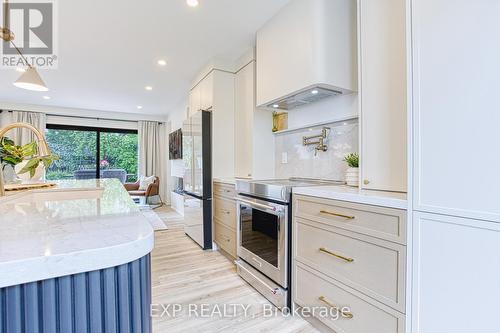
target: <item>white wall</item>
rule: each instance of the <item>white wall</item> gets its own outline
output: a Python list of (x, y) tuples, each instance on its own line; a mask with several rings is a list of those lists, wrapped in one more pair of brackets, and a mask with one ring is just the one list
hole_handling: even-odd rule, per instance
[[(187, 119), (187, 110), (189, 102), (187, 97), (181, 101), (174, 109), (169, 112), (168, 117), (168, 122), (171, 130), (167, 134), (167, 139), (169, 133), (183, 127), (182, 124), (185, 119)], [(174, 183), (172, 177), (183, 177), (183, 160), (169, 160), (168, 167), (169, 165), (169, 185), (168, 190), (169, 196), (174, 187)]]

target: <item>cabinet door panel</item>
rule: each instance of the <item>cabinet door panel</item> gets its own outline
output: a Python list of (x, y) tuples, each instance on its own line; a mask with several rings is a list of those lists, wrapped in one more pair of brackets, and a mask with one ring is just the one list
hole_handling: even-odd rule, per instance
[(494, 42), (500, 34), (500, 1), (484, 1), (416, 0), (412, 4), (413, 58), (414, 159), (414, 206), (416, 210), (482, 219), (500, 221), (500, 208), (498, 196), (500, 186), (498, 145), (500, 141), (498, 126), (500, 122), (500, 100), (497, 96), (500, 89), (499, 63), (500, 49)]
[(254, 107), (255, 103), (254, 80), (254, 62), (252, 62), (236, 73), (235, 84), (235, 170), (236, 177), (252, 177), (253, 149), (253, 145)]
[(407, 187), (406, 114), (406, 71), (405, 0), (360, 0), (360, 76), (361, 88), (360, 92), (361, 136), (361, 183), (362, 188), (405, 192)]
[(450, 332), (459, 333), (482, 332), (500, 332), (500, 256), (500, 224), (425, 213), (414, 213), (413, 238), (413, 332), (432, 333)]

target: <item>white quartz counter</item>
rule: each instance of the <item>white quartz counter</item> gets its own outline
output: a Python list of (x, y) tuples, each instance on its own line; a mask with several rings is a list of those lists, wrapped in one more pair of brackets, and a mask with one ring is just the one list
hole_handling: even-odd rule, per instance
[(361, 190), (357, 188), (346, 186), (314, 186), (312, 187), (298, 187), (293, 189), (293, 193), (297, 194), (330, 199), (352, 202), (386, 207), (400, 209), (407, 209), (407, 194), (401, 193), (367, 190)]
[(154, 233), (152, 228), (134, 203), (119, 181), (114, 179), (103, 180), (70, 180), (57, 182), (57, 188), (24, 192), (0, 198), (0, 288), (40, 280), (117, 266), (137, 259), (151, 252), (154, 244)]
[(237, 180), (250, 180), (253, 178), (213, 178), (213, 182), (227, 184), (231, 185), (235, 185)]

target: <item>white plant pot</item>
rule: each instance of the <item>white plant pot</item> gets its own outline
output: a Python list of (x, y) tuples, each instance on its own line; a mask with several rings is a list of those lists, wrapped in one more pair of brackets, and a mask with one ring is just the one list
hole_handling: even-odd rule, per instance
[[(4, 166), (0, 166), (0, 172), (3, 172), (3, 177), (4, 181), (6, 184), (10, 184), (20, 182), (20, 181), (16, 175), (14, 168), (10, 165), (4, 165)], [(3, 171), (1, 170), (2, 168), (3, 167)]]
[(15, 166), (15, 171), (17, 175), (17, 177), (23, 181), (31, 181), (35, 182), (43, 180), (45, 175), (45, 169), (42, 163), (39, 164), (35, 171), (35, 174), (31, 178), (29, 172), (23, 173), (21, 174), (20, 172), (28, 162), (28, 160), (25, 160)]
[(359, 185), (359, 168), (357, 168), (349, 167), (346, 171), (346, 182), (348, 186), (358, 187)]

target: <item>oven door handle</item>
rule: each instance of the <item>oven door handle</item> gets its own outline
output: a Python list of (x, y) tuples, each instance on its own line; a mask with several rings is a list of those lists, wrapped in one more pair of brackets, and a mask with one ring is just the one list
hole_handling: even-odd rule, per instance
[(249, 200), (243, 199), (241, 197), (237, 197), (236, 200), (243, 203), (258, 209), (270, 210), (274, 212), (279, 213), (279, 211), (277, 207), (273, 206), (271, 206), (255, 202)]

